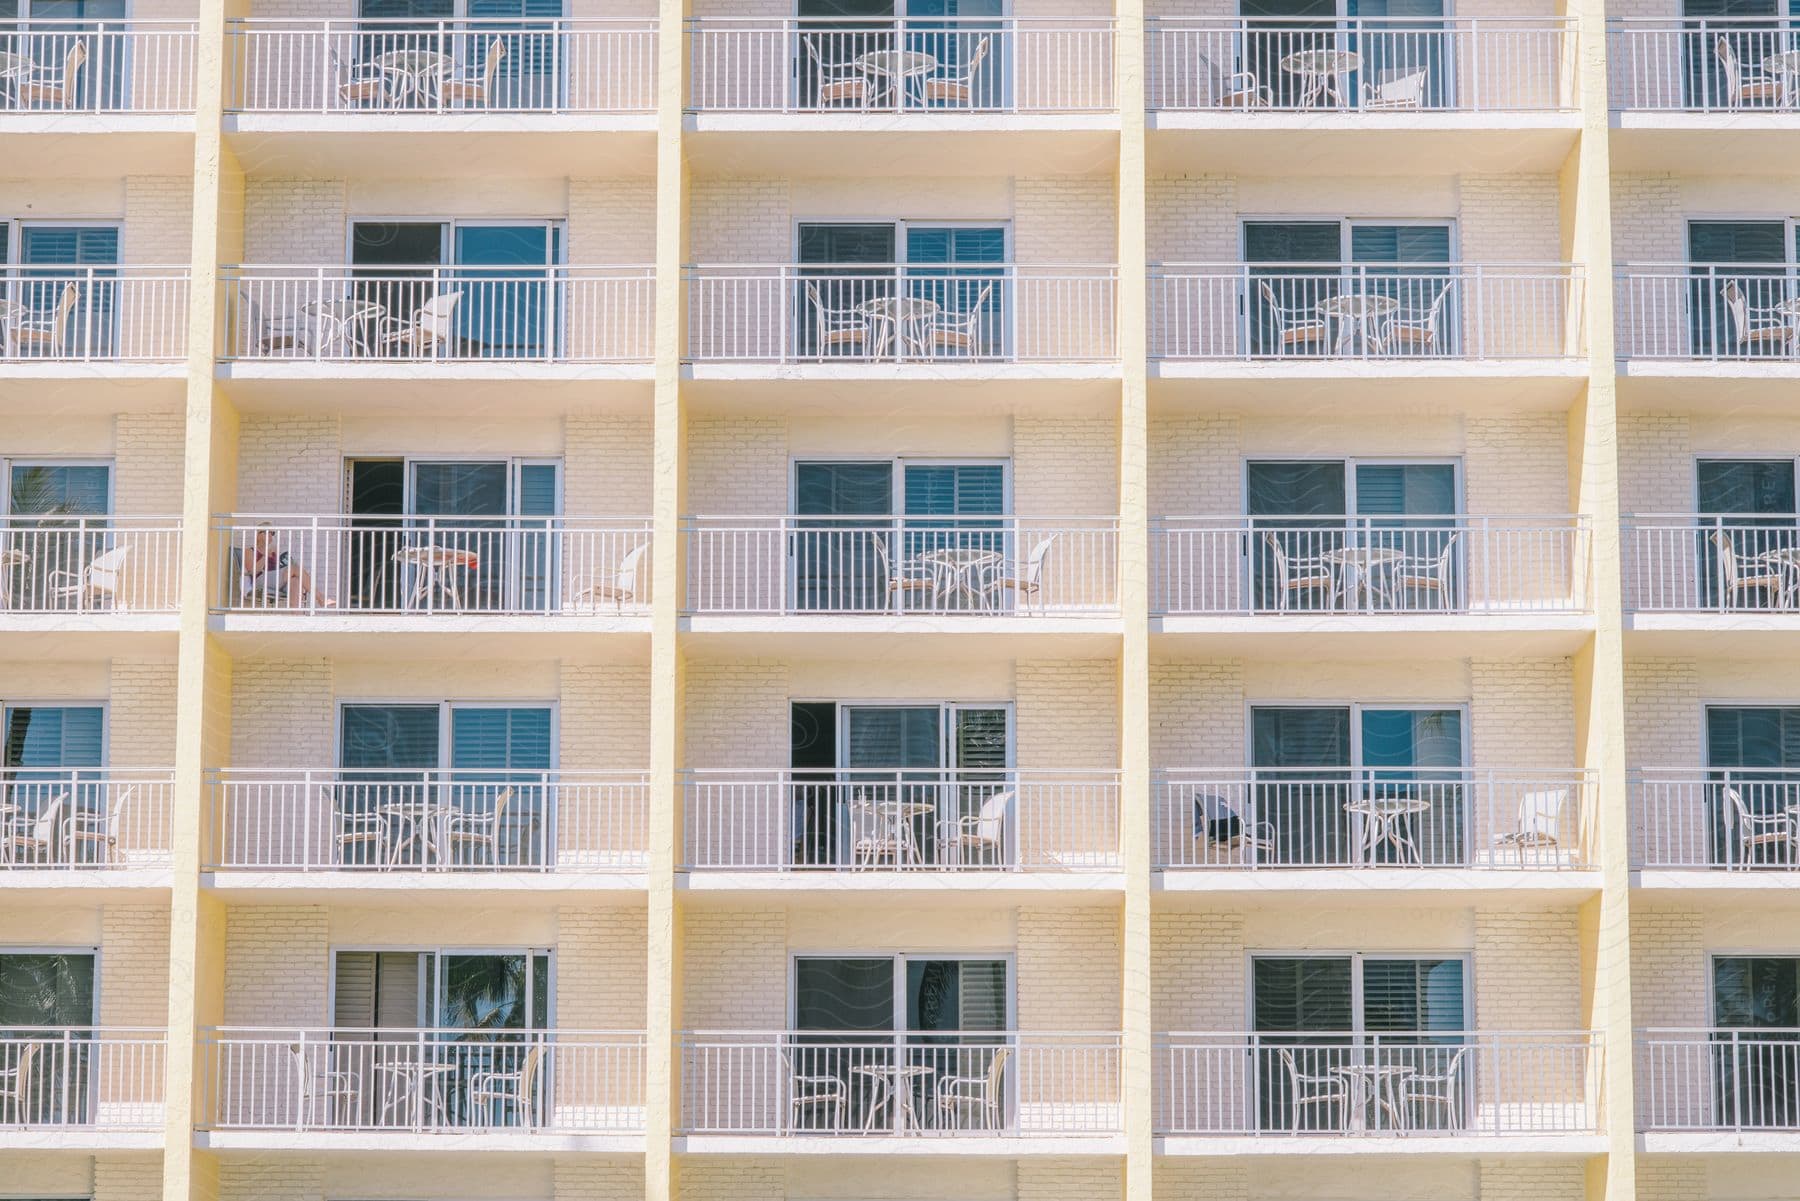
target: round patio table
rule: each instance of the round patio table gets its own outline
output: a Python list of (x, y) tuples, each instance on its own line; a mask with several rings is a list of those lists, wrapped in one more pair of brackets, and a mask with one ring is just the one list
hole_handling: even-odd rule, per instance
[(1323, 551), (1321, 557), (1337, 570), (1340, 594), (1346, 605), (1361, 608), (1373, 608), (1376, 599), (1390, 599), (1377, 580), (1377, 575), (1390, 569), (1406, 557), (1403, 551), (1389, 547), (1358, 545)]
[(1364, 824), (1360, 847), (1366, 864), (1375, 865), (1377, 852), (1384, 843), (1392, 847), (1403, 859), (1416, 865), (1422, 863), (1420, 851), (1413, 839), (1401, 830), (1401, 823), (1408, 818), (1430, 811), (1432, 804), (1429, 799), (1413, 796), (1363, 797), (1345, 803), (1345, 811), (1361, 818)]
[(913, 865), (921, 865), (923, 860), (914, 826), (920, 818), (935, 815), (938, 806), (932, 802), (894, 800), (878, 802), (875, 809), (883, 822), (898, 832), (902, 858)]
[(319, 336), (315, 342), (323, 358), (353, 350), (365, 355), (369, 353), (368, 343), (360, 334), (359, 327), (365, 323), (379, 320), (386, 312), (383, 305), (356, 297), (307, 302), (300, 310), (315, 320)]
[(431, 50), (411, 48), (388, 51), (376, 57), (375, 64), (393, 80), (392, 96), (394, 107), (401, 107), (414, 95), (426, 103), (435, 103), (436, 86), (450, 71), (453, 62), (448, 54)]
[(896, 359), (908, 353), (923, 355), (930, 351), (930, 328), (941, 308), (937, 302), (924, 297), (886, 296), (867, 300), (857, 306), (857, 310), (870, 320), (874, 353), (878, 355), (884, 353), (891, 336)]
[(398, 799), (379, 805), (378, 813), (401, 826), (402, 837), (396, 839), (389, 864), (398, 863), (396, 856), (417, 837), (421, 848), (420, 866), (446, 866), (449, 822), (456, 810), (454, 806), (424, 799)]
[(451, 597), (455, 607), (461, 607), (461, 593), (449, 580), (450, 573), (456, 570), (474, 571), (479, 569), (480, 561), (478, 553), (462, 548), (426, 544), (406, 547), (396, 552), (396, 560), (423, 573), (423, 578), (411, 594), (416, 599), (430, 598), (440, 591)]
[(853, 1073), (867, 1077), (876, 1085), (876, 1094), (864, 1122), (865, 1131), (873, 1129), (876, 1116), (892, 1098), (894, 1131), (902, 1134), (910, 1128), (921, 1128), (912, 1101), (912, 1081), (933, 1074), (932, 1066), (912, 1064), (861, 1064), (851, 1067)]
[(956, 594), (979, 606), (985, 607), (984, 595), (978, 585), (979, 574), (1004, 562), (1004, 556), (997, 551), (970, 547), (946, 547), (920, 554), (918, 561), (932, 567), (941, 580), (938, 591), (941, 595)]
[(1787, 578), (1787, 585), (1775, 598), (1776, 608), (1792, 609), (1800, 592), (1800, 546), (1774, 548), (1754, 557), (1780, 569)]
[(1381, 350), (1381, 343), (1375, 332), (1380, 321), (1392, 316), (1400, 308), (1398, 299), (1376, 293), (1342, 293), (1319, 302), (1318, 311), (1329, 320), (1339, 322), (1340, 332), (1336, 342), (1339, 353), (1343, 353), (1346, 345), (1353, 351)]
[(1367, 1130), (1367, 1112), (1371, 1102), (1377, 1102), (1389, 1111), (1391, 1117), (1398, 1123), (1401, 1110), (1394, 1095), (1395, 1086), (1406, 1077), (1418, 1074), (1412, 1066), (1398, 1064), (1348, 1064), (1332, 1068), (1332, 1073), (1344, 1077), (1350, 1089), (1351, 1101), (1345, 1116), (1346, 1132), (1359, 1133)]
[(897, 105), (904, 107), (906, 86), (909, 80), (925, 76), (936, 70), (939, 60), (933, 55), (920, 51), (898, 50), (875, 50), (858, 56), (853, 62), (870, 78), (870, 88), (879, 96), (873, 103), (882, 104), (889, 92), (894, 93)]
[(1300, 86), (1299, 108), (1314, 108), (1329, 95), (1333, 100), (1335, 107), (1344, 108), (1347, 104), (1342, 82), (1361, 68), (1361, 55), (1352, 51), (1332, 49), (1314, 49), (1294, 52), (1279, 60), (1282, 70), (1296, 76)]

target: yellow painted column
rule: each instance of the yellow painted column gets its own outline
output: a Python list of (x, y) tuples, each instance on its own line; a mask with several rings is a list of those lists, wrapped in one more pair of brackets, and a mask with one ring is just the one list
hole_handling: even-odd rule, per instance
[(1119, 0), (1116, 69), (1121, 126), (1118, 171), (1118, 332), (1122, 371), (1120, 414), (1119, 589), (1123, 626), (1120, 673), (1121, 703), (1121, 830), (1125, 885), (1122, 938), (1123, 980), (1123, 1114), (1126, 1138), (1125, 1201), (1152, 1201), (1153, 1113), (1151, 978), (1152, 938), (1151, 925), (1149, 584), (1147, 336), (1146, 140), (1144, 11), (1142, 0)]
[(653, 417), (651, 720), (650, 874), (648, 883), (647, 1110), (645, 1172), (647, 1201), (673, 1201), (680, 1191), (671, 1148), (680, 1094), (675, 1038), (680, 1018), (680, 922), (675, 887), (681, 840), (682, 668), (678, 628), (683, 581), (679, 522), (685, 495), (685, 423), (681, 391), (681, 357), (684, 343), (681, 268), (685, 259), (687, 178), (681, 140), (687, 52), (685, 0), (661, 0), (659, 7), (656, 177), (655, 294), (656, 312)]
[(1568, 12), (1577, 25), (1575, 83), (1581, 118), (1580, 142), (1563, 175), (1565, 229), (1573, 257), (1587, 267), (1583, 333), (1588, 355), (1588, 384), (1570, 415), (1570, 466), (1574, 504), (1593, 521), (1592, 594), (1597, 620), (1596, 636), (1576, 660), (1578, 742), (1585, 766), (1594, 772), (1598, 807), (1589, 831), (1601, 854), (1601, 893), (1582, 907), (1583, 962), (1590, 978), (1589, 1011), (1592, 1025), (1601, 1032), (1604, 1065), (1600, 1096), (1608, 1154), (1590, 1167), (1588, 1194), (1595, 1201), (1635, 1201), (1635, 1149), (1631, 1005), (1629, 827), (1623, 694), (1624, 670), (1608, 98), (1605, 14), (1603, 0), (1575, 0)]
[(197, 1045), (198, 1028), (217, 1022), (223, 994), (223, 917), (221, 905), (200, 893), (200, 869), (206, 847), (205, 768), (225, 739), (229, 662), (207, 634), (207, 608), (214, 576), (208, 519), (232, 486), (237, 417), (215, 388), (214, 371), (218, 265), (222, 240), (229, 239), (241, 186), (236, 167), (223, 145), (221, 115), (226, 83), (225, 24), (229, 0), (199, 0), (186, 380), (175, 767), (175, 804), (171, 826), (172, 850), (168, 1031), (162, 1196), (168, 1201), (208, 1201), (218, 1195), (216, 1164), (193, 1148), (193, 1131), (205, 1098)]

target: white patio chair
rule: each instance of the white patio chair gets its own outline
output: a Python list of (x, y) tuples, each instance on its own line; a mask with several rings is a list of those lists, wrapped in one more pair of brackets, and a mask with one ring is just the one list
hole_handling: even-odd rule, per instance
[(1444, 319), (1452, 287), (1445, 283), (1423, 310), (1403, 308), (1397, 312), (1379, 333), (1376, 340), (1381, 353), (1426, 355), (1442, 352), (1447, 343)]
[(40, 808), (35, 815), (15, 818), (14, 828), (7, 834), (11, 860), (16, 863), (24, 857), (35, 863), (52, 863), (58, 860), (62, 844), (62, 815), (69, 798), (69, 793), (62, 793)]
[[(390, 821), (386, 815), (369, 809), (353, 810), (345, 808), (336, 811), (334, 839), (337, 850), (337, 863), (347, 866), (351, 862), (347, 853), (354, 848), (367, 848), (373, 852), (373, 865), (382, 871), (392, 866)], [(327, 789), (321, 789), (321, 800), (330, 805), (332, 793)]]
[(906, 597), (916, 594), (924, 596), (927, 601), (926, 609), (935, 609), (935, 596), (940, 584), (940, 572), (928, 565), (908, 563), (896, 567), (892, 560), (888, 543), (890, 535), (878, 532), (872, 539), (885, 592), (902, 610), (907, 610)]
[(1013, 593), (1015, 609), (1022, 604), (1028, 613), (1035, 602), (1040, 613), (1044, 610), (1044, 577), (1049, 553), (1062, 534), (1054, 533), (1039, 540), (1023, 563), (1011, 562), (1000, 564), (985, 574), (981, 589), (987, 607), (997, 608), (1000, 596), (1009, 591)]
[[(790, 1055), (784, 1054), (789, 1091), (790, 1123), (792, 1129), (802, 1131), (818, 1130), (843, 1131), (847, 1129), (848, 1095), (844, 1080), (835, 1075), (802, 1073), (797, 1070)], [(803, 1112), (823, 1108), (830, 1124), (823, 1127), (802, 1123)]]
[(254, 299), (248, 284), (240, 287), (240, 299), (249, 350), (255, 357), (280, 357), (284, 352), (304, 354), (307, 348), (302, 327), (293, 315), (271, 316), (265, 313), (260, 304)]
[(16, 1044), (18, 1049), (10, 1064), (0, 1059), (0, 1123), (29, 1127), (34, 1095), (33, 1082), (40, 1043), (33, 1041)]
[(1755, 69), (1748, 69), (1743, 66), (1729, 37), (1721, 35), (1716, 39), (1715, 51), (1721, 66), (1723, 97), (1728, 108), (1737, 109), (1745, 107), (1772, 107), (1780, 104), (1783, 96), (1782, 81)]
[(104, 602), (116, 608), (121, 606), (120, 597), (124, 566), (131, 546), (117, 546), (98, 555), (81, 571), (53, 570), (45, 577), (50, 596), (58, 600), (72, 600), (78, 609), (85, 610)]
[(1720, 571), (1720, 583), (1724, 591), (1723, 601), (1728, 608), (1741, 603), (1738, 597), (1759, 595), (1778, 608), (1791, 608), (1794, 604), (1798, 582), (1787, 570), (1761, 559), (1742, 560), (1738, 555), (1730, 535), (1720, 532), (1710, 536), (1717, 549)]
[(1721, 789), (1721, 816), (1728, 842), (1735, 847), (1735, 856), (1726, 866), (1740, 870), (1748, 870), (1756, 865), (1756, 849), (1765, 846), (1782, 846), (1792, 848), (1795, 840), (1795, 829), (1793, 820), (1784, 807), (1772, 813), (1757, 813), (1750, 809), (1737, 788), (1726, 786)]
[(478, 1125), (490, 1125), (493, 1108), (499, 1106), (503, 1124), (509, 1106), (517, 1119), (517, 1126), (535, 1127), (534, 1087), (536, 1078), (547, 1049), (546, 1044), (539, 1041), (530, 1047), (515, 1070), (476, 1072), (471, 1076), (468, 1088), (468, 1100)]
[[(322, 1077), (316, 1077), (307, 1059), (305, 1048), (299, 1044), (290, 1044), (288, 1049), (293, 1061), (297, 1090), (297, 1111), (301, 1124), (311, 1126), (330, 1126), (342, 1124), (357, 1112), (361, 1096), (361, 1081), (358, 1072), (331, 1068), (329, 1058)], [(332, 1046), (315, 1044), (328, 1058), (332, 1053)], [(323, 1101), (326, 1111), (321, 1115), (313, 1111)]]
[(962, 107), (972, 106), (976, 94), (975, 82), (989, 51), (990, 38), (984, 34), (979, 40), (960, 73), (954, 72), (926, 78), (923, 91), (927, 103), (936, 101)]
[(328, 51), (336, 93), (341, 103), (354, 107), (361, 107), (385, 105), (390, 97), (387, 74), (373, 63), (365, 62), (352, 66), (345, 63), (335, 48)]
[(1502, 847), (1537, 848), (1559, 847), (1563, 833), (1562, 813), (1569, 801), (1569, 789), (1546, 789), (1526, 792), (1521, 797), (1518, 806), (1515, 829), (1495, 834), (1495, 844)]
[(495, 796), (493, 807), (486, 812), (471, 813), (458, 809), (449, 816), (447, 830), (449, 862), (453, 865), (457, 863), (456, 851), (460, 846), (484, 854), (486, 863), (495, 867), (501, 863), (500, 840), (507, 809), (514, 797), (515, 787), (509, 786), (501, 789)]
[[(827, 306), (822, 297), (817, 283), (808, 282), (805, 290), (814, 318), (813, 332), (818, 353), (822, 355), (836, 348), (845, 348), (861, 354), (871, 347), (871, 332), (869, 318), (854, 306), (836, 308)], [(838, 281), (841, 287), (844, 281)]]
[(956, 818), (947, 838), (952, 863), (961, 866), (974, 857), (975, 862), (996, 866), (1004, 865), (1007, 855), (1007, 817), (1016, 797), (1015, 790), (1007, 789), (993, 793), (984, 799), (977, 814), (966, 814)]
[(850, 850), (852, 867), (857, 868), (880, 865), (884, 861), (898, 866), (904, 859), (910, 839), (904, 832), (907, 823), (888, 819), (874, 802), (864, 799), (853, 799), (848, 808)]
[(1273, 532), (1265, 532), (1264, 539), (1271, 550), (1277, 612), (1286, 612), (1292, 608), (1294, 597), (1303, 593), (1324, 591), (1327, 607), (1336, 597), (1338, 581), (1329, 564), (1320, 556), (1291, 556), (1281, 537)]
[(120, 836), (126, 814), (132, 806), (135, 799), (135, 786), (126, 786), (113, 801), (105, 813), (92, 813), (75, 810), (71, 813), (68, 835), (71, 857), (76, 862), (84, 862), (79, 852), (84, 848), (92, 848), (96, 856), (92, 861), (108, 865), (119, 859)]
[(1224, 862), (1256, 862), (1259, 854), (1273, 854), (1275, 845), (1275, 829), (1268, 821), (1247, 822), (1225, 798), (1213, 794), (1197, 793), (1193, 797), (1193, 839), (1197, 864), (1206, 864)]
[(76, 283), (68, 282), (62, 288), (54, 305), (49, 309), (31, 313), (19, 319), (13, 327), (12, 340), (18, 354), (25, 357), (31, 349), (40, 357), (62, 357), (66, 352), (71, 315), (79, 299), (79, 289)]
[(440, 86), (440, 99), (447, 104), (471, 104), (485, 107), (490, 106), (495, 95), (498, 72), (507, 52), (506, 42), (496, 36), (488, 44), (482, 70), (479, 76), (460, 74), (443, 81)]
[(1426, 68), (1405, 69), (1383, 72), (1381, 80), (1374, 84), (1365, 83), (1362, 88), (1361, 107), (1366, 111), (1418, 110), (1424, 106), (1424, 91), (1428, 76)]
[(1203, 53), (1200, 57), (1202, 69), (1210, 80), (1215, 107), (1230, 109), (1258, 109), (1271, 107), (1273, 103), (1272, 93), (1268, 87), (1261, 84), (1255, 72), (1246, 70), (1226, 72)]
[(1310, 1108), (1324, 1113), (1324, 1123), (1313, 1129), (1330, 1129), (1333, 1105), (1342, 1107), (1337, 1116), (1339, 1124), (1347, 1122), (1350, 1096), (1348, 1079), (1337, 1075), (1313, 1075), (1301, 1069), (1291, 1048), (1279, 1048), (1277, 1054), (1289, 1081), (1291, 1131), (1305, 1131), (1304, 1116)]
[(1278, 339), (1277, 354), (1285, 354), (1309, 346), (1317, 346), (1321, 352), (1329, 341), (1329, 324), (1315, 312), (1291, 309), (1284, 305), (1269, 281), (1258, 281), (1258, 289), (1277, 327)]
[(1004, 1125), (1004, 1073), (1011, 1056), (1011, 1047), (1003, 1046), (994, 1050), (986, 1071), (978, 1075), (947, 1074), (938, 1078), (937, 1099), (940, 1114), (953, 1129), (1001, 1130)]
[(73, 40), (65, 53), (60, 67), (36, 67), (31, 76), (17, 85), (15, 95), (20, 106), (41, 105), (57, 108), (71, 108), (77, 105), (79, 98), (79, 77), (88, 57), (85, 40)]
[(576, 588), (572, 596), (577, 606), (585, 602), (591, 611), (601, 599), (614, 600), (616, 611), (622, 613), (623, 604), (628, 601), (636, 603), (640, 589), (640, 577), (649, 546), (646, 542), (635, 547), (624, 556), (608, 577), (592, 579)]
[(1730, 340), (1737, 353), (1748, 355), (1756, 352), (1758, 348), (1770, 347), (1783, 352), (1791, 350), (1796, 337), (1796, 321), (1773, 306), (1751, 306), (1738, 280), (1729, 280), (1720, 288), (1731, 330)]
[(1408, 556), (1395, 566), (1389, 576), (1388, 586), (1396, 600), (1409, 592), (1432, 598), (1432, 608), (1447, 610), (1452, 606), (1451, 587), (1452, 583), (1451, 572), (1455, 544), (1461, 532), (1453, 532), (1445, 540), (1434, 556)]
[[(1460, 1046), (1444, 1063), (1441, 1070), (1433, 1072), (1418, 1072), (1404, 1076), (1400, 1086), (1401, 1115), (1406, 1128), (1433, 1130), (1460, 1130), (1463, 1124), (1464, 1112), (1460, 1070), (1469, 1048)], [(1415, 1106), (1423, 1111), (1426, 1120), (1420, 1126), (1411, 1122)], [(1443, 1125), (1433, 1124), (1430, 1119), (1437, 1113), (1442, 1113)]]
[(455, 348), (455, 315), (463, 296), (462, 290), (451, 290), (434, 296), (417, 310), (410, 320), (384, 318), (378, 332), (378, 339), (383, 348), (390, 353), (400, 350), (413, 358), (439, 354), (446, 348)]
[(820, 106), (851, 104), (866, 109), (872, 96), (869, 80), (861, 68), (852, 64), (828, 64), (823, 60), (818, 47), (819, 38), (804, 35), (802, 39), (816, 72), (815, 99)]
[(993, 291), (992, 285), (984, 285), (968, 309), (941, 310), (931, 326), (930, 345), (933, 353), (943, 350), (973, 354), (994, 352), (996, 348), (988, 344), (982, 329), (983, 314)]

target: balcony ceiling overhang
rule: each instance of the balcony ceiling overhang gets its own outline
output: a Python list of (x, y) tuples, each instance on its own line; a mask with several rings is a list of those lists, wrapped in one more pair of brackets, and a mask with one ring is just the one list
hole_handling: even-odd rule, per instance
[(749, 113), (738, 115), (709, 114), (685, 117), (683, 145), (690, 169), (698, 175), (725, 176), (755, 174), (943, 177), (1102, 173), (1116, 169), (1119, 120), (1115, 114), (923, 116)]
[(244, 173), (283, 175), (312, 172), (369, 179), (491, 179), (498, 176), (653, 176), (655, 167), (655, 119), (653, 114), (409, 116), (383, 113), (373, 120), (366, 115), (233, 115), (225, 118), (225, 143)]
[(1152, 654), (1163, 658), (1238, 657), (1278, 661), (1314, 660), (1383, 662), (1428, 658), (1489, 658), (1566, 656), (1582, 648), (1597, 628), (1594, 616), (1581, 614), (1461, 615), (1414, 614), (1387, 616), (1311, 613), (1244, 617), (1164, 617), (1151, 619)]
[(1351, 175), (1412, 177), (1480, 172), (1551, 172), (1560, 168), (1576, 144), (1580, 123), (1576, 113), (1505, 113), (1383, 114), (1164, 112), (1151, 114), (1147, 157), (1151, 171), (1294, 177)]
[(51, 179), (116, 179), (123, 176), (150, 175), (188, 177), (193, 173), (194, 118), (191, 114), (160, 116), (125, 114), (45, 114), (9, 115), (0, 121), (0, 153), (7, 177)]
[(1614, 172), (1668, 171), (1684, 175), (1722, 174), (1735, 176), (1772, 173), (1800, 161), (1800, 119), (1776, 112), (1730, 113), (1632, 112), (1613, 114), (1609, 150)]
[(1361, 412), (1394, 415), (1537, 413), (1566, 411), (1586, 385), (1588, 370), (1583, 360), (1466, 361), (1447, 360), (1440, 363), (1390, 364), (1336, 360), (1297, 362), (1222, 360), (1167, 360), (1151, 363), (1150, 400), (1154, 411), (1239, 413), (1271, 416), (1340, 418)]

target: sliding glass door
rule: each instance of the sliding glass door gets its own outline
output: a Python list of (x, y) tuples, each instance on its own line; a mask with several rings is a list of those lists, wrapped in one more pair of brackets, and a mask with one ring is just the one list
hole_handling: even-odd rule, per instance
[(0, 566), (8, 577), (0, 583), (0, 604), (37, 610), (54, 608), (51, 577), (61, 572), (78, 577), (88, 564), (109, 549), (111, 536), (106, 527), (112, 504), (112, 468), (108, 463), (11, 460), (6, 466), (5, 527), (0, 539)]
[(1800, 958), (1789, 956), (1730, 956), (1713, 958), (1713, 1020), (1719, 1045), (1715, 1060), (1715, 1103), (1721, 1124), (1751, 1129), (1793, 1129), (1800, 1124), (1800, 995)]
[(0, 1078), (8, 1087), (0, 1093), (0, 1123), (18, 1127), (79, 1124), (90, 1120), (92, 1074), (90, 1060), (92, 1029), (97, 1022), (96, 955), (92, 950), (44, 950), (0, 952)]
[(1788, 350), (1778, 340), (1751, 342), (1745, 333), (1753, 315), (1761, 322), (1780, 317), (1772, 310), (1794, 298), (1796, 291), (1793, 223), (1782, 219), (1768, 220), (1694, 220), (1688, 222), (1688, 255), (1694, 279), (1689, 300), (1690, 335), (1696, 354), (1733, 356), (1784, 355)]
[(1740, 81), (1749, 74), (1766, 74), (1761, 67), (1767, 58), (1793, 48), (1795, 17), (1800, 15), (1800, 7), (1791, 0), (1682, 0), (1685, 106), (1695, 108), (1727, 109), (1731, 108), (1768, 109), (1778, 107), (1774, 98), (1740, 98), (1733, 93), (1733, 77)]
[[(1300, 1132), (1341, 1132), (1461, 1129), (1473, 1089), (1461, 1052), (1467, 1027), (1466, 962), (1463, 958), (1317, 954), (1256, 956), (1252, 962), (1252, 1013), (1257, 1045), (1258, 1123), (1262, 1130)], [(1408, 1103), (1396, 1083), (1406, 1075), (1444, 1077), (1443, 1103)]]
[(1758, 838), (1800, 802), (1800, 707), (1713, 705), (1706, 709), (1707, 764), (1713, 784), (1708, 790), (1708, 815), (1713, 863), (1728, 868), (1753, 868), (1759, 866), (1792, 866), (1792, 847), (1787, 841)]
[(23, 304), (32, 318), (54, 328), (50, 337), (33, 345), (35, 352), (67, 357), (106, 357), (115, 351), (120, 230), (116, 225), (42, 224), (26, 223), (19, 226), (19, 268), (16, 282), (10, 282), (6, 296)]
[[(96, 705), (0, 705), (0, 719), (4, 724), (4, 771), (0, 781), (0, 827), (21, 840), (11, 850), (20, 861), (62, 861), (75, 852), (66, 832), (78, 824), (89, 829), (104, 822), (107, 791), (98, 772), (82, 773), (81, 768), (101, 768), (105, 759), (105, 709)], [(83, 841), (82, 855), (103, 854), (105, 850)]]
[(1791, 553), (1800, 542), (1800, 520), (1796, 514), (1796, 464), (1793, 458), (1774, 459), (1699, 459), (1696, 464), (1696, 498), (1701, 519), (1699, 532), (1700, 600), (1709, 607), (1724, 604), (1736, 609), (1778, 605), (1781, 597), (1767, 590), (1730, 592), (1721, 558), (1728, 550), (1742, 575), (1754, 575), (1773, 567), (1777, 575), (1788, 569), (1769, 557)]
[[(1392, 343), (1384, 332), (1396, 317), (1422, 324), (1438, 306), (1437, 338), (1423, 353), (1454, 354), (1457, 308), (1448, 266), (1453, 260), (1453, 235), (1449, 222), (1390, 222), (1349, 220), (1257, 220), (1243, 222), (1242, 237), (1249, 292), (1245, 304), (1251, 353), (1261, 355), (1328, 354), (1363, 348), (1383, 353), (1421, 353)], [(1339, 301), (1344, 295), (1374, 300)]]
[[(797, 1106), (794, 1120), (800, 1129), (844, 1129), (876, 1132), (926, 1130), (1001, 1130), (1011, 1125), (1012, 1103), (1006, 1032), (1010, 1024), (1010, 977), (1008, 961), (993, 958), (905, 954), (864, 956), (801, 956), (794, 958), (794, 1023), (793, 1070), (797, 1076), (838, 1079), (848, 1100), (842, 1122), (829, 1106)], [(971, 1100), (947, 1106), (936, 1103), (952, 1080)]]
[[(487, 359), (538, 359), (554, 356), (560, 345), (560, 318), (551, 279), (562, 258), (561, 227), (551, 221), (357, 221), (352, 226), (351, 256), (359, 281), (355, 295), (376, 305), (387, 321), (446, 333), (442, 342), (432, 344), (432, 353)], [(373, 343), (371, 329), (356, 329), (346, 335), (375, 351), (416, 353), (425, 348), (415, 340), (392, 347)]]
[[(962, 110), (1002, 108), (1010, 95), (1010, 46), (1002, 39), (1002, 0), (799, 0), (798, 43), (794, 51), (797, 107), (852, 110), (949, 108)], [(898, 50), (918, 57), (908, 60), (913, 70), (903, 76), (884, 70), (884, 56)], [(926, 89), (926, 78), (951, 79), (968, 85), (967, 93)], [(905, 39), (899, 35), (899, 19), (905, 20)]]

